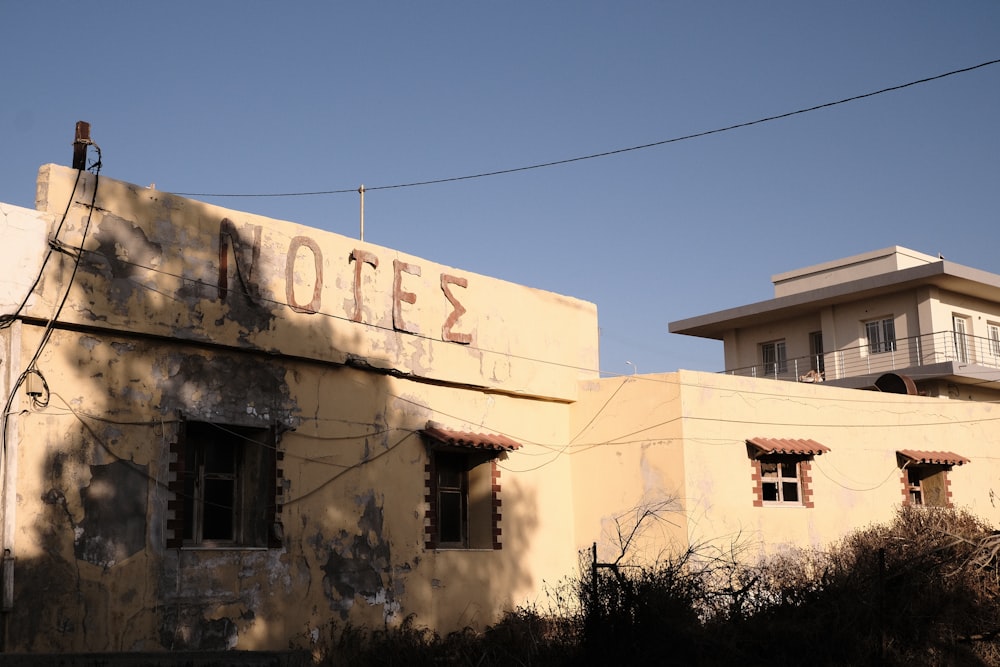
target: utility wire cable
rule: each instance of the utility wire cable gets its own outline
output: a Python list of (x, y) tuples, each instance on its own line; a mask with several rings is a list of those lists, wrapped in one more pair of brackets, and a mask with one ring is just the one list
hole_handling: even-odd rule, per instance
[[(531, 357), (474, 345), (467, 345), (468, 349), (502, 356), (509, 359), (515, 359), (574, 370), (594, 372), (606, 378), (616, 377), (629, 378), (644, 382), (684, 385), (684, 383), (633, 373), (627, 374)], [(121, 258), (116, 258), (116, 262), (176, 279), (184, 283), (203, 288), (216, 289), (216, 284), (174, 273)], [(102, 261), (110, 271), (111, 265), (108, 258), (103, 252), (65, 244), (52, 242), (54, 246), (58, 244), (58, 250), (75, 257), (70, 251), (92, 255)], [(401, 334), (438, 343), (439, 339), (428, 335), (400, 330), (373, 322), (362, 322), (357, 324), (390, 333)], [(233, 287), (229, 289), (249, 298), (253, 298), (273, 306), (293, 308), (288, 302), (262, 295), (251, 295), (248, 291)], [(179, 297), (158, 289), (133, 277), (126, 279), (136, 286), (175, 301), (181, 301)], [(316, 310), (312, 314), (344, 322), (355, 323), (348, 315), (338, 315), (328, 311)], [(996, 382), (989, 377), (974, 383), (969, 386)], [(785, 396), (779, 393), (769, 394), (765, 392), (747, 392), (752, 394)], [(923, 375), (910, 373), (911, 378), (920, 379)], [(861, 399), (829, 399), (856, 402)], [(986, 403), (1000, 403), (1000, 401), (979, 401)], [(927, 377), (937, 377), (933, 373)]]
[[(468, 180), (514, 173), (562, 165), (637, 151), (725, 132), (783, 119), (896, 91), (982, 68), (1000, 63), (1000, 58), (994, 60), (905, 83), (805, 108), (705, 131), (629, 147), (525, 166), (454, 177), (449, 177), (389, 185), (364, 187), (365, 192), (423, 186)], [(341, 194), (358, 192), (358, 188), (344, 188), (335, 190), (303, 192), (275, 193), (199, 193), (177, 192), (172, 194), (193, 197), (291, 197)]]
[[(657, 376), (671, 373), (667, 372), (650, 375), (640, 375), (633, 373), (621, 373), (556, 361), (517, 354), (468, 344), (467, 349), (501, 356), (505, 358), (572, 370), (597, 373), (603, 378), (630, 378), (641, 382), (653, 384), (701, 387), (701, 385), (687, 383)], [(174, 278), (184, 283), (203, 288), (216, 289), (216, 284), (174, 273), (122, 258), (116, 258), (116, 262)], [(438, 338), (424, 334), (400, 331), (388, 326), (372, 322), (364, 322), (356, 324), (389, 333), (401, 334), (438, 343)], [(70, 250), (90, 255), (101, 261), (110, 269), (110, 263), (104, 252), (58, 243), (60, 251), (70, 255)], [(262, 295), (252, 295), (244, 289), (235, 286), (228, 289), (249, 298), (253, 298), (272, 306), (291, 307), (289, 303)], [(179, 298), (133, 277), (127, 277), (128, 281), (142, 289), (156, 293), (179, 302)], [(340, 315), (319, 309), (313, 314), (335, 320), (354, 323), (348, 315)], [(741, 393), (762, 396), (773, 396), (779, 399), (787, 398), (785, 393), (740, 389)], [(823, 400), (834, 402), (857, 402), (870, 403), (868, 398), (839, 397), (828, 397)], [(996, 381), (988, 377), (968, 385), (989, 384)], [(1000, 400), (979, 402), (1000, 404)], [(910, 377), (920, 379), (920, 375), (911, 374)]]
[(0, 316), (0, 329), (6, 328), (12, 325), (24, 309), (44, 274), (45, 268), (52, 255), (56, 250), (57, 244), (61, 244), (58, 238), (74, 200), (74, 196), (79, 185), (82, 170), (77, 170), (76, 179), (65, 209), (55, 230), (51, 241), (34, 280), (23, 299), (13, 313)]

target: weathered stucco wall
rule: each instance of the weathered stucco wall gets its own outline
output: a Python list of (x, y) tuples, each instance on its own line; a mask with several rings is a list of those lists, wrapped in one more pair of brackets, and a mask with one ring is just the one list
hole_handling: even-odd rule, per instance
[[(49, 165), (40, 170), (38, 206), (61, 213), (71, 201), (66, 219), (38, 219), (50, 236), (61, 222), (58, 244), (13, 335), (5, 329), (3, 338), (23, 364), (40, 350), (34, 369), (45, 388), (30, 396), (22, 385), (16, 394), (24, 411), (10, 424), (9, 439), (17, 473), (12, 528), (4, 539), (16, 558), (13, 609), (7, 625), (6, 648), (17, 651), (103, 651), (307, 648), (327, 637), (333, 624), (399, 622), (405, 617), (442, 630), (484, 626), (510, 606), (537, 598), (545, 580), (555, 580), (576, 568), (568, 459), (539, 468), (538, 461), (566, 441), (577, 381), (597, 367), (596, 310), (591, 304), (449, 268), (324, 232), (225, 210), (115, 181), (77, 172)], [(185, 424), (194, 421), (276, 434), (278, 481), (274, 497), (257, 500), (259, 511), (276, 513), (266, 547), (178, 547), (178, 459), (184, 450)], [(493, 549), (427, 548), (429, 448), (419, 432), (432, 420), (455, 430), (504, 435), (523, 445), (495, 461)], [(0, 363), (6, 381), (21, 370)], [(47, 318), (59, 309), (58, 324), (47, 332)]]
[[(49, 165), (40, 170), (38, 206), (54, 215), (21, 216), (28, 239), (0, 269), (0, 286), (18, 261), (39, 268), (49, 246), (39, 241), (60, 232), (30, 300), (11, 326), (0, 329), (0, 385), (11, 402), (4, 442), (3, 545), (17, 561), (4, 638), (6, 650), (40, 652), (317, 648), (335, 625), (396, 623), (405, 618), (444, 631), (489, 624), (511, 605), (539, 600), (547, 585), (577, 570), (577, 551), (598, 542), (600, 559), (614, 559), (634, 522), (646, 510), (659, 514), (632, 545), (632, 555), (647, 561), (686, 544), (750, 544), (747, 555), (788, 545), (823, 545), (860, 525), (888, 518), (904, 498), (897, 449), (951, 450), (972, 460), (948, 473), (953, 502), (996, 522), (998, 411), (996, 404), (940, 400), (695, 372), (599, 379), (597, 369), (597, 311), (591, 304), (473, 274), (298, 225), (235, 212), (103, 178)], [(434, 448), (422, 431), (431, 420), (449, 429), (511, 438), (522, 447), (496, 454), (464, 492), (488, 519), (465, 548), (445, 549), (428, 537), (436, 528)], [(197, 464), (207, 471), (198, 484), (229, 484), (226, 471), (209, 470), (208, 454), (187, 445), (218, 425), (218, 440), (242, 452), (240, 474), (257, 481), (258, 497), (241, 497), (240, 527), (253, 539), (200, 541), (188, 483)], [(811, 507), (755, 506), (755, 483), (746, 440), (755, 437), (813, 439), (830, 448), (810, 466)], [(22, 302), (14, 288), (5, 300), (9, 311)], [(214, 513), (220, 503), (201, 498), (203, 512)]]
[[(429, 262), (397, 251), (291, 223), (225, 209), (117, 181), (84, 174), (53, 164), (40, 169), (37, 208), (60, 216), (72, 198), (60, 238), (70, 249), (82, 245), (84, 249), (70, 299), (61, 316), (64, 321), (190, 340), (245, 347), (319, 360), (357, 363), (431, 379), (566, 400), (574, 398), (577, 380), (592, 376), (598, 365), (596, 309), (593, 304)], [(48, 278), (64, 286), (73, 258), (63, 255), (64, 274)], [(43, 308), (28, 313), (42, 317)]]
[[(447, 405), (448, 413), (479, 417), (493, 429), (551, 444), (565, 439), (561, 404), (422, 386), (349, 368), (319, 367), (239, 352), (193, 350), (184, 346), (56, 331), (39, 362), (52, 394), (49, 406), (22, 416), (17, 542), (19, 563), (10, 639), (25, 650), (106, 650), (284, 648), (291, 639), (307, 645), (314, 633), (328, 633), (331, 621), (379, 624), (413, 614), (418, 622), (445, 629), (485, 625), (504, 609), (538, 595), (544, 578), (555, 579), (575, 567), (571, 527), (559, 517), (571, 511), (563, 485), (541, 483), (561, 476), (555, 470), (518, 472), (533, 467), (539, 452), (512, 453), (502, 464), (502, 550), (429, 551), (424, 548), (426, 448), (417, 433), (430, 417), (442, 417), (431, 405)], [(280, 437), (283, 475), (282, 541), (279, 549), (166, 549), (170, 442), (177, 437), (179, 415), (247, 426), (277, 422), (291, 428)], [(528, 430), (527, 423), (555, 424)], [(47, 605), (30, 603), (44, 594)]]

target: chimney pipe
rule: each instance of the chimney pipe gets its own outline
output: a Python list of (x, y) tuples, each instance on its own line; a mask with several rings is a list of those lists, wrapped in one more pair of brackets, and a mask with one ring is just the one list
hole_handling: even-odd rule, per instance
[(90, 135), (90, 123), (83, 121), (76, 122), (75, 138), (73, 145), (73, 154), (72, 169), (83, 170), (86, 168), (86, 161), (87, 147), (91, 144)]

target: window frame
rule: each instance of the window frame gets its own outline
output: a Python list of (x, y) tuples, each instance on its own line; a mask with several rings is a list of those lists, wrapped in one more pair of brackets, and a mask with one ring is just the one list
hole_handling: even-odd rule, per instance
[[(168, 548), (214, 549), (219, 548), (258, 549), (280, 547), (280, 505), (278, 496), (282, 474), (277, 463), (283, 458), (277, 448), (275, 427), (245, 426), (184, 419), (179, 426), (177, 437), (171, 446), (172, 458), (170, 487), (175, 497), (168, 504)], [(224, 488), (229, 486), (230, 505), (219, 504), (226, 495)]]
[[(226, 438), (222, 442), (229, 446), (224, 448), (219, 441), (208, 442), (198, 442), (188, 436), (185, 441), (184, 498), (184, 531), (183, 538), (186, 544), (194, 546), (229, 546), (241, 543), (243, 536), (242, 524), (244, 519), (242, 498), (245, 492), (243, 468), (245, 464), (240, 448), (233, 446), (233, 440)], [(219, 504), (227, 494), (229, 506)], [(228, 489), (228, 493), (218, 493)]]
[[(761, 357), (763, 373), (764, 377), (776, 376), (787, 372), (787, 348), (785, 339), (764, 342), (760, 344)], [(771, 360), (768, 359), (768, 350), (771, 350)]]
[(815, 331), (809, 333), (810, 349), (810, 370), (815, 371), (823, 377), (825, 373), (825, 356), (823, 342), (823, 331)]
[[(762, 499), (765, 504), (801, 504), (801, 481), (798, 461), (789, 458), (789, 460), (760, 461), (761, 475)], [(773, 486), (773, 497), (769, 497), (768, 487)], [(789, 494), (795, 497), (788, 498)]]
[(994, 322), (987, 322), (987, 330), (989, 342), (989, 348), (991, 353), (994, 358), (1000, 358), (1000, 323)]
[[(950, 473), (955, 466), (962, 466), (970, 463), (970, 459), (950, 451), (927, 451), (903, 449), (896, 452), (897, 462), (901, 472), (900, 478), (903, 501), (903, 505), (935, 507), (953, 507)], [(925, 485), (926, 480), (934, 480), (933, 485)], [(933, 496), (934, 502), (928, 502), (928, 496)]]
[[(426, 500), (425, 523), (425, 548), (433, 550), (498, 550), (502, 549), (501, 530), (500, 468), (496, 465), (499, 452), (431, 445), (427, 448), (428, 460), (425, 469), (425, 496)], [(448, 463), (451, 470), (459, 472), (460, 484), (442, 487), (441, 462)], [(454, 517), (445, 515), (458, 510), (459, 539), (445, 539), (453, 536), (442, 532), (447, 526), (455, 524)], [(461, 495), (460, 501), (450, 509), (442, 501), (443, 493)]]
[[(815, 457), (829, 452), (830, 448), (811, 439), (762, 437), (758, 436), (746, 439), (747, 451), (752, 467), (753, 492), (754, 496), (753, 505), (757, 507), (798, 507), (811, 508), (815, 507), (812, 484), (812, 463)], [(783, 463), (787, 465), (796, 464), (795, 477), (779, 474), (777, 478), (779, 485), (782, 479), (793, 481), (798, 480), (798, 501), (784, 501), (785, 493), (779, 492), (777, 500), (765, 500), (764, 479), (776, 479), (771, 475), (763, 475), (763, 463), (771, 462)]]
[(970, 336), (969, 332), (971, 321), (968, 316), (957, 313), (952, 313), (953, 333), (953, 339), (955, 355), (955, 360), (960, 363), (969, 363), (970, 359), (969, 348), (970, 350)]
[[(437, 530), (435, 543), (441, 548), (469, 549), (469, 463), (468, 456), (454, 452), (439, 451), (434, 453), (434, 490), (436, 505)], [(445, 531), (452, 532), (452, 524), (456, 524), (458, 539), (445, 539)], [(458, 496), (458, 505), (443, 502), (444, 497)], [(456, 478), (457, 484), (442, 482), (446, 475)], [(447, 516), (457, 511), (458, 516)]]
[[(425, 487), (424, 544), (426, 550), (448, 549), (491, 550), (502, 550), (501, 508), (502, 504), (499, 460), (506, 460), (508, 453), (518, 450), (522, 445), (505, 435), (453, 430), (433, 421), (428, 421), (426, 427), (419, 432), (424, 441), (426, 457), (424, 472)], [(464, 508), (464, 516), (460, 516), (459, 526), (466, 526), (461, 540), (450, 540), (442, 544), (438, 512), (444, 509), (440, 500), (438, 463), (439, 458), (446, 461), (452, 456), (460, 456), (467, 475), (466, 482), (451, 486), (449, 490), (466, 489), (466, 500), (458, 506)]]
[(866, 348), (869, 354), (879, 354), (897, 351), (897, 344), (894, 317), (890, 316), (863, 321), (866, 343)]
[[(951, 466), (928, 464), (910, 464), (905, 467), (903, 476), (904, 490), (904, 504), (923, 507), (951, 507), (948, 472)], [(925, 488), (924, 482), (936, 478), (936, 488)], [(934, 502), (928, 502), (929, 498)]]

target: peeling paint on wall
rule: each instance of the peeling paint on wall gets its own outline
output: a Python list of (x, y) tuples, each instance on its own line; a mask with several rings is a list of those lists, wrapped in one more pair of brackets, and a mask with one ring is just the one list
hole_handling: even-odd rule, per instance
[[(434, 552), (424, 547), (424, 447), (413, 435), (441, 405), (485, 429), (563, 422), (564, 405), (529, 397), (575, 398), (578, 370), (593, 354), (571, 341), (550, 356), (545, 333), (597, 329), (592, 306), (443, 266), (335, 235), (102, 179), (94, 206), (86, 195), (98, 182), (88, 174), (47, 166), (39, 192), (55, 177), (61, 185), (43, 205), (69, 211), (61, 240), (85, 248), (57, 328), (38, 327), (70, 280), (75, 256), (56, 255), (35, 291), (46, 299), (24, 311), (29, 321), (18, 354), (29, 359), (42, 336), (49, 336), (37, 365), (51, 389), (52, 407), (19, 412), (15, 613), (9, 615), (8, 646), (22, 652), (81, 651), (271, 649), (324, 640), (331, 623), (379, 624), (412, 614), (419, 623), (449, 631), (459, 610), (506, 603), (532, 583), (511, 564), (518, 552)], [(204, 507), (229, 507), (189, 491), (187, 483), (204, 494), (203, 468), (184, 468), (189, 444), (200, 466), (211, 452), (233, 453), (241, 516), (263, 514), (273, 540), (238, 538), (199, 543), (184, 532), (188, 525), (204, 526)], [(263, 485), (244, 448), (220, 446), (191, 424), (205, 423), (245, 438), (251, 428), (268, 432), (253, 441), (274, 449), (274, 471)], [(498, 351), (503, 358), (572, 360), (574, 370), (538, 373), (522, 360), (498, 375), (482, 348)], [(480, 388), (507, 376), (487, 410)], [(560, 429), (527, 427), (537, 439)], [(518, 524), (522, 544), (535, 524)], [(197, 448), (190, 435), (206, 436)]]
[(220, 420), (224, 423), (266, 423), (275, 419), (287, 423), (296, 409), (285, 380), (286, 370), (279, 366), (266, 363), (251, 363), (244, 359), (236, 360), (227, 355), (205, 356), (194, 353), (173, 352), (160, 359), (153, 368), (153, 379), (162, 391), (160, 409), (162, 414), (169, 415), (180, 409), (193, 419)]
[(80, 489), (84, 516), (76, 528), (75, 551), (77, 558), (106, 569), (144, 549), (146, 541), (147, 491), (148, 482), (147, 467), (124, 461), (118, 461), (107, 465), (92, 465), (90, 484)]
[(228, 650), (236, 648), (238, 644), (238, 626), (231, 618), (208, 619), (195, 615), (178, 618), (176, 609), (167, 609), (160, 633), (161, 644), (171, 650), (188, 650), (209, 651)]
[(129, 301), (135, 292), (145, 283), (155, 285), (157, 277), (153, 270), (157, 269), (162, 259), (162, 244), (150, 241), (143, 230), (129, 221), (111, 214), (105, 214), (93, 236), (98, 243), (96, 252), (86, 254), (80, 268), (104, 277), (109, 282), (107, 293), (112, 307), (121, 315), (129, 313)]
[(331, 542), (326, 562), (322, 567), (324, 592), (330, 603), (331, 609), (340, 613), (345, 621), (358, 596), (372, 605), (383, 605), (385, 618), (391, 618), (398, 609), (396, 592), (388, 580), (391, 570), (390, 543), (383, 537), (383, 509), (377, 506), (373, 492), (357, 499), (357, 503), (365, 505), (358, 523), (359, 534), (351, 535), (342, 530)]

